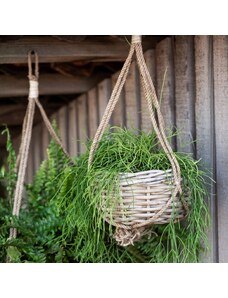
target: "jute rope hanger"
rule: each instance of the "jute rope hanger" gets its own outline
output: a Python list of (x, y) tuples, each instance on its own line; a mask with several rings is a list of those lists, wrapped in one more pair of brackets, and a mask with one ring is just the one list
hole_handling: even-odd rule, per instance
[[(120, 96), (123, 87), (126, 81), (134, 53), (136, 54), (136, 60), (139, 68), (139, 72), (142, 80), (141, 81), (142, 87), (148, 107), (152, 124), (160, 143), (170, 162), (174, 178), (174, 183), (175, 187), (173, 193), (173, 197), (175, 197), (179, 194), (184, 208), (188, 212), (188, 206), (182, 197), (181, 178), (181, 174), (179, 164), (167, 139), (165, 132), (165, 127), (163, 117), (161, 113), (160, 106), (153, 83), (146, 65), (143, 53), (141, 41), (141, 36), (137, 35), (133, 35), (131, 44), (128, 56), (123, 66), (113, 90), (109, 101), (103, 116), (92, 143), (89, 155), (88, 166), (88, 171), (91, 168), (94, 155), (104, 132), (107, 127), (113, 111)], [(141, 223), (136, 224), (132, 227), (120, 224), (118, 225), (120, 238), (126, 235), (127, 230), (134, 229), (134, 233), (136, 238), (144, 232), (144, 227), (155, 222), (157, 218), (163, 214), (172, 202), (172, 196), (165, 205), (150, 219)], [(156, 120), (155, 109), (157, 114), (157, 118)]]
[[(26, 169), (28, 160), (29, 150), (31, 140), (33, 121), (34, 119), (35, 105), (37, 105), (40, 111), (45, 124), (49, 132), (54, 140), (61, 148), (70, 161), (73, 163), (69, 155), (65, 149), (60, 139), (55, 132), (38, 98), (39, 96), (39, 66), (38, 55), (36, 52), (30, 51), (28, 54), (28, 69), (29, 89), (28, 104), (25, 115), (23, 123), (22, 131), (21, 142), (17, 159), (16, 165), (16, 169), (18, 173), (18, 177), (14, 194), (13, 215), (18, 217), (20, 212), (25, 176)], [(9, 239), (16, 238), (17, 234), (16, 228), (11, 228), (10, 231)], [(35, 68), (33, 74), (32, 63), (32, 59), (33, 55), (35, 60)]]

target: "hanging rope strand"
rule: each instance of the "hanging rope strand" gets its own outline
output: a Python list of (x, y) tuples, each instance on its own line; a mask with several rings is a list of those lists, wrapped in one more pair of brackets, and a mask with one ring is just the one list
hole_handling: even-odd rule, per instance
[(111, 95), (110, 99), (106, 108), (103, 116), (92, 143), (89, 155), (88, 164), (88, 170), (91, 167), (94, 155), (102, 136), (106, 128), (111, 117), (113, 111), (117, 103), (120, 96), (120, 94), (125, 83), (129, 70), (134, 52), (134, 45), (132, 44), (127, 58), (123, 66), (119, 75), (116, 83)]
[[(30, 144), (31, 140), (32, 129), (35, 109), (35, 102), (33, 96), (38, 96), (38, 75), (38, 61), (38, 57), (39, 56), (35, 55), (35, 65), (36, 63), (35, 71), (35, 75), (32, 74), (32, 52), (30, 52), (28, 56), (28, 64), (29, 72), (28, 76), (30, 85), (28, 103), (28, 105), (23, 125), (21, 143), (19, 155), (18, 176), (14, 196), (13, 215), (18, 217), (19, 215), (22, 199), (23, 189), (24, 183), (27, 164)], [(16, 238), (17, 232), (16, 228), (10, 228), (10, 234), (9, 239)]]
[(51, 124), (51, 123), (48, 118), (45, 111), (42, 106), (38, 98), (35, 99), (36, 104), (38, 107), (42, 116), (44, 122), (50, 134), (56, 143), (57, 144), (59, 145), (66, 156), (71, 160), (71, 158), (64, 147), (64, 146), (60, 139), (57, 135)]
[[(131, 228), (135, 229), (134, 233), (142, 232), (144, 230), (138, 230), (154, 222), (165, 212), (172, 202), (173, 198), (182, 193), (181, 184), (181, 174), (179, 164), (165, 134), (165, 127), (163, 117), (161, 113), (159, 103), (153, 83), (148, 70), (146, 64), (143, 54), (141, 42), (141, 36), (136, 35), (132, 37), (132, 41), (129, 54), (121, 71), (101, 121), (96, 133), (90, 150), (88, 164), (88, 169), (90, 169), (95, 151), (107, 126), (112, 113), (119, 98), (120, 93), (127, 78), (127, 76), (132, 60), (134, 52), (136, 52), (136, 58), (142, 80), (142, 87), (148, 107), (152, 124), (160, 143), (170, 162), (173, 174), (175, 187), (173, 193), (173, 194), (167, 202), (153, 217), (148, 220), (130, 227), (123, 224), (116, 224), (117, 229), (115, 233), (116, 237), (124, 235), (126, 231)], [(188, 210), (188, 206), (184, 200), (182, 200), (185, 209)], [(157, 120), (154, 109), (156, 109), (158, 118)]]

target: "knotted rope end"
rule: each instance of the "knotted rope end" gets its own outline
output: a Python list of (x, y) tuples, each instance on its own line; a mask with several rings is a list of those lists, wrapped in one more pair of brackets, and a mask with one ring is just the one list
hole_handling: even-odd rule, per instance
[(29, 98), (38, 98), (39, 94), (39, 84), (37, 78), (34, 76), (35, 79), (31, 79), (30, 77), (29, 84)]
[(142, 38), (141, 35), (132, 35), (132, 44), (139, 43), (141, 43)]

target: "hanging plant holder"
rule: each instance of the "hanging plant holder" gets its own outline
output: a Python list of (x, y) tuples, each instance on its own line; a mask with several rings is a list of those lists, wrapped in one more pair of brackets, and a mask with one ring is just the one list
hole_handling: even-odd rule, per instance
[(110, 194), (104, 190), (102, 196), (103, 201), (101, 213), (103, 212), (106, 221), (116, 227), (114, 237), (119, 244), (123, 246), (127, 246), (140, 239), (143, 235), (151, 233), (151, 224), (165, 224), (174, 221), (179, 221), (184, 219), (188, 211), (188, 197), (185, 190), (184, 194), (181, 185), (181, 178), (180, 167), (166, 136), (164, 123), (155, 89), (145, 62), (141, 42), (141, 36), (133, 35), (129, 54), (123, 66), (100, 124), (95, 135), (90, 151), (88, 165), (89, 170), (92, 166), (94, 155), (104, 132), (108, 124), (113, 111), (118, 100), (122, 89), (127, 77), (134, 53), (135, 53), (141, 79), (141, 84), (147, 103), (153, 127), (159, 141), (170, 162), (171, 167), (168, 171), (155, 170), (133, 173), (119, 173), (118, 191), (119, 195), (115, 192), (112, 199), (110, 201)]

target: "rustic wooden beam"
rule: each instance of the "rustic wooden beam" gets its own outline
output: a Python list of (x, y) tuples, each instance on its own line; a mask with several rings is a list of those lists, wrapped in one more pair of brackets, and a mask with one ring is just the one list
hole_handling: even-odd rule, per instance
[[(71, 77), (67, 77), (62, 75), (56, 74), (41, 74), (39, 82), (39, 91), (40, 95), (48, 95), (69, 94), (73, 94), (86, 92), (92, 88), (104, 78), (103, 76), (98, 76), (91, 78)], [(25, 96), (28, 94), (29, 83), (27, 78), (21, 79), (11, 76), (6, 76), (2, 75), (0, 78), (0, 98), (6, 97)]]
[[(0, 116), (1, 121), (0, 122), (0, 126), (3, 125), (11, 126), (15, 126), (22, 125), (23, 121), (25, 115), (26, 107), (22, 107), (19, 109), (12, 109), (12, 111), (1, 115)], [(36, 107), (36, 109), (34, 119), (34, 124), (40, 122), (42, 119), (40, 113)], [(56, 109), (45, 108), (45, 113), (46, 111), (47, 115), (50, 115), (56, 111)]]
[[(41, 63), (59, 62), (76, 61), (80, 60), (93, 61), (123, 61), (125, 60), (129, 50), (129, 45), (126, 40), (116, 39), (115, 38), (98, 36), (89, 38), (79, 43), (70, 43), (48, 36), (25, 36), (17, 40), (5, 42), (0, 42), (0, 64), (4, 64), (27, 63), (27, 55), (30, 50), (37, 51)], [(143, 39), (143, 44), (144, 50), (154, 47), (157, 37), (149, 36)]]

